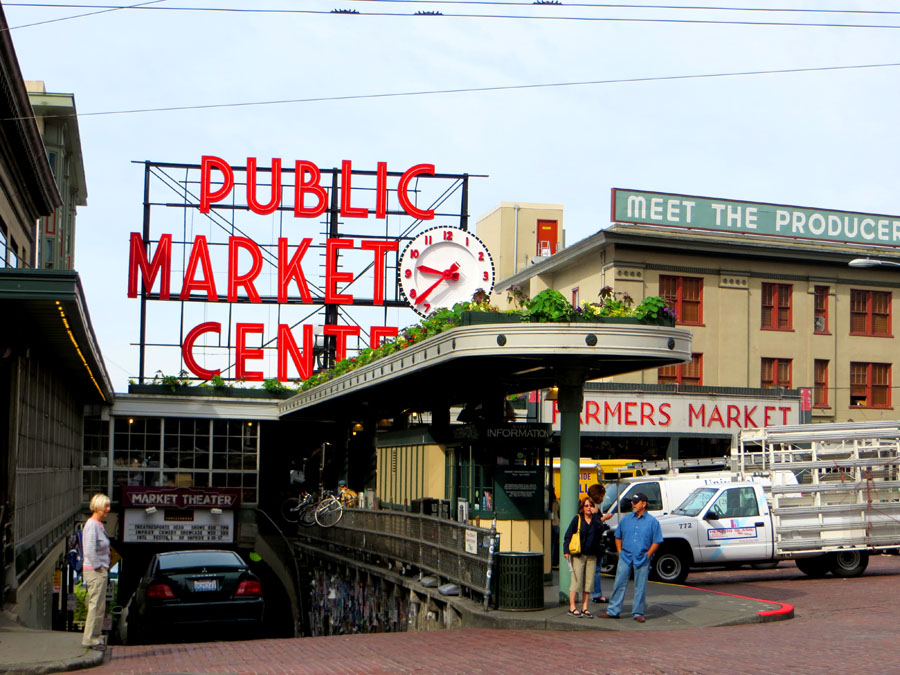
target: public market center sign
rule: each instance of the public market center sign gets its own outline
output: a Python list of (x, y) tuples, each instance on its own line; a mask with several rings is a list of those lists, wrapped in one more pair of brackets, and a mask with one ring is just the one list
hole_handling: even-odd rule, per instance
[(900, 216), (882, 215), (773, 204), (614, 188), (612, 192), (612, 221), (617, 222), (721, 231), (884, 246), (900, 246)]

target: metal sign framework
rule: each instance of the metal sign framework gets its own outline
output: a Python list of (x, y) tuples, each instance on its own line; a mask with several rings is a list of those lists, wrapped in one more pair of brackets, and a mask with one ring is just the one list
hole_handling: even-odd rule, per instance
[[(172, 277), (179, 259), (184, 270), (196, 235), (206, 235), (214, 270), (227, 268), (227, 263), (214, 264), (228, 255), (229, 237), (246, 237), (261, 249), (265, 277), (277, 275), (279, 238), (287, 238), (292, 246), (307, 237), (313, 238), (306, 258), (319, 257), (315, 272), (305, 270), (311, 302), (293, 296), (281, 303), (276, 292), (260, 290), (258, 303), (241, 296), (234, 302), (211, 302), (205, 294), (180, 298), (174, 283), (170, 299), (164, 299), (158, 291), (140, 286), (139, 353), (138, 383), (146, 382), (149, 351), (180, 349), (191, 321), (215, 312), (222, 316), (222, 333), (216, 344), (197, 344), (197, 349), (210, 356), (218, 354), (223, 380), (235, 380), (234, 322), (253, 305), (257, 313), (263, 310), (266, 326), (286, 323), (292, 328), (312, 322), (360, 327), (355, 345), (347, 344), (348, 351), (357, 351), (367, 345), (370, 335), (359, 314), (365, 312), (387, 325), (389, 308), (409, 308), (399, 291), (396, 270), (404, 245), (422, 230), (439, 224), (468, 230), (468, 174), (437, 173), (417, 176), (406, 188), (407, 197), (424, 210), (434, 210), (434, 220), (416, 219), (400, 208), (397, 194), (402, 172), (387, 171), (387, 207), (384, 219), (371, 218), (375, 211), (368, 207), (369, 218), (341, 219), (341, 168), (321, 169), (321, 185), (327, 194), (328, 206), (319, 219), (294, 218), (293, 206), (281, 205), (268, 217), (252, 213), (246, 198), (246, 167), (234, 166), (235, 184), (227, 201), (212, 204), (208, 213), (200, 213), (201, 164), (143, 161), (144, 181), (142, 238), (149, 257), (163, 234), (172, 235)], [(341, 252), (340, 263), (353, 277), (335, 287), (340, 294), (353, 292), (352, 304), (327, 303), (324, 283), (326, 239), (397, 240), (397, 250), (385, 252), (383, 302), (376, 303), (372, 284), (366, 289), (363, 280), (373, 277), (372, 253), (351, 248)], [(352, 198), (363, 206), (376, 190), (377, 171), (352, 169)], [(315, 371), (331, 367), (336, 361), (338, 336), (317, 334), (314, 347)], [(277, 332), (269, 329), (263, 335), (261, 347), (271, 359)], [(294, 169), (282, 168), (281, 193), (291, 194)], [(162, 306), (170, 307), (177, 302), (177, 343), (170, 338), (176, 318), (171, 312), (150, 316)], [(261, 179), (272, 169), (259, 166), (256, 182), (262, 192), (272, 188)]]

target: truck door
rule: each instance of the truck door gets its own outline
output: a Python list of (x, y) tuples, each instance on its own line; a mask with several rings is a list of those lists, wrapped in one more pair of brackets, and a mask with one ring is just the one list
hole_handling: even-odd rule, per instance
[[(771, 526), (764, 500), (758, 500), (758, 493), (752, 486), (725, 488), (711, 502), (699, 520), (699, 548), (701, 561), (705, 563), (724, 563), (746, 560), (764, 560), (769, 558), (771, 554), (770, 548), (771, 536), (768, 530)], [(759, 501), (761, 501), (763, 511), (761, 514)]]

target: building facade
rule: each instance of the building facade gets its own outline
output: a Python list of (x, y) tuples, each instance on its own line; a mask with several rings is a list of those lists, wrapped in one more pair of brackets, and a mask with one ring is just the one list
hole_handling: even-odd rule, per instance
[(26, 85), (30, 102), (45, 146), (47, 159), (56, 182), (62, 203), (49, 215), (41, 217), (38, 226), (39, 250), (37, 266), (43, 269), (74, 269), (76, 211), (78, 206), (85, 206), (87, 202), (87, 190), (74, 95), (63, 93), (48, 93), (43, 81), (28, 81)]
[[(895, 418), (892, 377), (899, 361), (894, 336), (900, 326), (892, 305), (900, 283), (895, 267), (900, 259), (892, 237), (900, 218), (840, 212), (822, 212), (823, 229), (797, 226), (798, 216), (781, 228), (786, 234), (764, 233), (761, 228), (717, 228), (714, 221), (702, 222), (698, 206), (691, 228), (641, 222), (614, 222), (610, 227), (497, 281), (494, 303), (506, 307), (506, 289), (517, 284), (531, 297), (547, 287), (559, 290), (575, 305), (599, 301), (600, 290), (609, 286), (619, 298), (628, 296), (636, 302), (647, 296), (662, 295), (677, 312), (678, 324), (693, 331), (692, 362), (613, 378), (608, 381), (642, 386), (662, 384), (724, 388), (809, 389), (812, 421), (860, 421)], [(514, 251), (515, 242), (502, 237), (492, 252), (501, 270)], [(478, 222), (477, 234), (487, 241), (501, 219), (494, 213)], [(774, 205), (758, 205), (782, 219), (780, 214), (818, 211)], [(882, 264), (868, 268), (848, 265), (852, 260), (875, 258)], [(519, 210), (519, 220), (537, 218), (526, 210)], [(848, 238), (855, 228), (867, 237)], [(820, 222), (810, 215), (809, 226)]]

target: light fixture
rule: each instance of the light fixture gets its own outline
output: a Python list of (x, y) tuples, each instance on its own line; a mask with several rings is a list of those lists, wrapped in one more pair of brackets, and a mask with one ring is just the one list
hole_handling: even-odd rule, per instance
[(210, 511), (211, 515), (221, 515), (224, 511), (220, 508), (211, 508)]
[(134, 419), (133, 418), (129, 418), (128, 422), (129, 424), (133, 424), (134, 423)]
[(545, 401), (554, 401), (558, 400), (558, 386), (554, 385), (549, 388), (545, 397)]
[(419, 413), (414, 411), (410, 413), (410, 421), (416, 423), (418, 423), (419, 419)]
[(876, 259), (867, 257), (865, 258), (859, 258), (849, 261), (848, 266), (856, 268), (868, 268), (885, 266), (896, 267), (900, 267), (900, 262)]
[(362, 431), (364, 427), (361, 423), (357, 422), (353, 424), (352, 429), (353, 432), (358, 432)]
[(148, 506), (145, 510), (145, 514), (151, 515), (157, 512), (157, 508), (154, 506)]
[(382, 418), (377, 424), (377, 428), (383, 429), (390, 428), (392, 425), (391, 420), (387, 418)]

